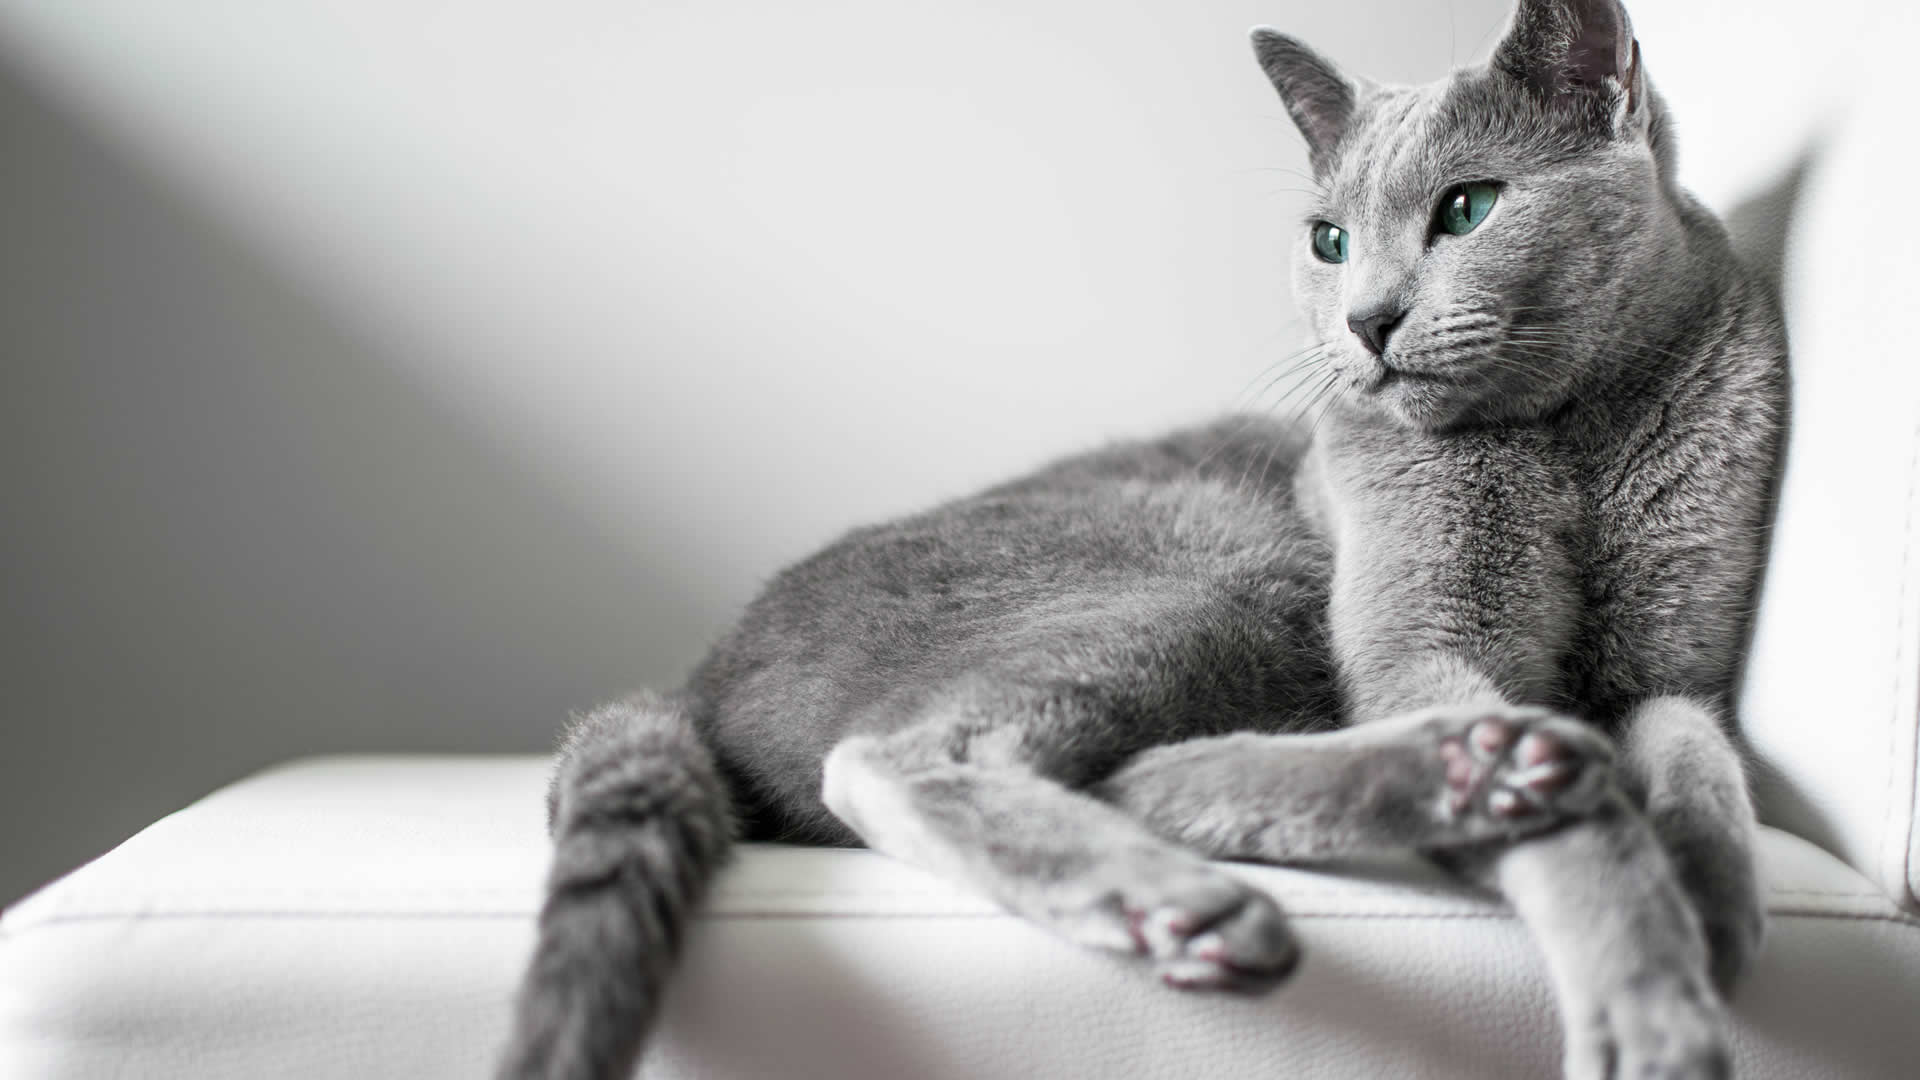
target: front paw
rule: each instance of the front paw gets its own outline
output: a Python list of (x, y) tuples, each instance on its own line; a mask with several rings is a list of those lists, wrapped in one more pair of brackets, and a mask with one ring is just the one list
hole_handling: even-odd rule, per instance
[(1728, 1080), (1732, 1071), (1724, 1011), (1715, 993), (1699, 973), (1677, 970), (1645, 972), (1629, 980), (1621, 990), (1599, 1003), (1568, 1033), (1566, 1080)]
[(1712, 977), (1715, 985), (1723, 995), (1729, 995), (1750, 967), (1759, 950), (1765, 931), (1765, 911), (1757, 895), (1751, 895), (1728, 909), (1703, 915), (1703, 927), (1709, 949)]
[(1715, 985), (1723, 996), (1728, 996), (1758, 954), (1766, 927), (1766, 910), (1753, 853), (1754, 825), (1744, 808), (1732, 809), (1709, 802), (1668, 796), (1649, 810), (1647, 817), (1674, 865), (1679, 881), (1701, 923), (1708, 950), (1710, 969)]
[(1461, 843), (1526, 834), (1594, 811), (1612, 785), (1612, 744), (1586, 724), (1539, 708), (1493, 707), (1451, 707), (1432, 711), (1429, 722), (1445, 779), (1439, 814)]
[(1675, 850), (1674, 855), (1682, 882), (1699, 916), (1708, 949), (1711, 977), (1721, 995), (1729, 996), (1759, 952), (1766, 927), (1766, 911), (1751, 861), (1744, 851), (1719, 852), (1720, 858), (1697, 856), (1685, 850)]

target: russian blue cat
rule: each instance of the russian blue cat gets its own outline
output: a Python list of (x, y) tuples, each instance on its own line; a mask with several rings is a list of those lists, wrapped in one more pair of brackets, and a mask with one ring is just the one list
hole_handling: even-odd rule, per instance
[(870, 847), (947, 876), (1076, 943), (1134, 956), (1179, 989), (1261, 991), (1286, 978), (1299, 954), (1279, 906), (1208, 859), (1296, 860), (1410, 850), (1501, 891), (1539, 941), (1561, 1006), (1569, 1077), (1725, 1077), (1730, 1068), (1721, 996), (1755, 952), (1764, 924), (1752, 864), (1754, 816), (1734, 742), (1733, 697), (1756, 594), (1786, 411), (1786, 338), (1768, 288), (1740, 268), (1716, 219), (1676, 185), (1671, 125), (1617, 0), (1523, 0), (1488, 63), (1412, 89), (1349, 76), (1292, 37), (1256, 29), (1255, 52), (1308, 145), (1317, 201), (1292, 242), (1296, 289), (1315, 339), (1299, 360), (1326, 403), (1315, 425), (1251, 416), (1090, 453), (903, 521), (858, 530), (778, 576), (676, 694), (642, 694), (579, 717), (565, 738), (549, 807), (556, 857), (503, 1077), (619, 1077), (635, 1063), (690, 911), (735, 836)]

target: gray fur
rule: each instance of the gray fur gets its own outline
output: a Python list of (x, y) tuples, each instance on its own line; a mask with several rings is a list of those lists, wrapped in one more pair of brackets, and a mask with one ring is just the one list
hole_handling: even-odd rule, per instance
[(539, 920), (538, 943), (519, 995), (514, 1035), (498, 1072), (504, 1078), (615, 1077), (630, 1073), (655, 1014), (687, 920), (730, 846), (732, 829), (727, 790), (680, 702), (642, 693), (576, 718), (564, 742), (548, 805), (555, 855)]
[[(1586, 725), (1543, 709), (1493, 710), (1483, 706), (1442, 706), (1323, 734), (1276, 737), (1250, 732), (1178, 742), (1143, 752), (1093, 790), (1164, 837), (1211, 856), (1283, 863), (1393, 851), (1442, 851), (1516, 839), (1591, 813), (1612, 791), (1612, 744)], [(1532, 734), (1558, 751), (1545, 766), (1518, 760)], [(1473, 738), (1495, 711), (1506, 731), (1501, 741), (1482, 750)], [(1457, 746), (1463, 774), (1449, 776), (1447, 743)]]
[[(1674, 185), (1670, 125), (1614, 0), (1524, 0), (1491, 63), (1423, 88), (1384, 87), (1348, 77), (1284, 34), (1256, 31), (1256, 54), (1309, 142), (1320, 194), (1313, 214), (1350, 234), (1348, 262), (1319, 262), (1300, 229), (1294, 280), (1317, 339), (1301, 359), (1327, 410), (1313, 426), (1247, 417), (1076, 457), (980, 495), (851, 535), (777, 577), (674, 698), (615, 708), (575, 729), (558, 773), (554, 885), (505, 1076), (616, 1076), (630, 1063), (699, 886), (724, 851), (730, 789), (746, 836), (872, 847), (942, 873), (1079, 943), (1139, 956), (1176, 987), (1263, 990), (1286, 976), (1298, 951), (1273, 900), (1208, 865), (1205, 855), (1293, 861), (1383, 849), (1417, 850), (1503, 891), (1539, 940), (1562, 1007), (1569, 1077), (1723, 1077), (1729, 1068), (1720, 995), (1750, 959), (1763, 928), (1752, 868), (1753, 814), (1727, 724), (1759, 574), (1786, 409), (1785, 335), (1767, 289), (1740, 269), (1716, 220)], [(1470, 180), (1501, 185), (1487, 220), (1461, 237), (1432, 228), (1441, 193)], [(1357, 312), (1398, 315), (1378, 356), (1347, 329)]]
[(1352, 128), (1356, 99), (1362, 88), (1300, 41), (1266, 28), (1257, 28), (1251, 33), (1259, 65), (1281, 92), (1286, 108), (1308, 144), (1310, 163), (1316, 172), (1323, 172)]

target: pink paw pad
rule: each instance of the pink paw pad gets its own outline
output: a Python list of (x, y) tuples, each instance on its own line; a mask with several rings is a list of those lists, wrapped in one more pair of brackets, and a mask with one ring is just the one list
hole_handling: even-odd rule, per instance
[(1468, 737), (1481, 759), (1491, 759), (1497, 757), (1506, 749), (1512, 738), (1512, 730), (1509, 725), (1497, 718), (1489, 717), (1478, 722), (1470, 729)]
[(1444, 764), (1451, 808), (1456, 812), (1465, 810), (1477, 792), (1485, 786), (1490, 764), (1496, 761), (1511, 745), (1514, 733), (1510, 725), (1496, 717), (1486, 717), (1473, 724), (1463, 738), (1456, 737), (1443, 740), (1439, 748)]
[(1569, 748), (1560, 740), (1542, 732), (1532, 732), (1522, 738), (1515, 750), (1515, 761), (1522, 771), (1512, 778), (1513, 782), (1535, 792), (1548, 793), (1562, 790), (1571, 784), (1577, 774), (1577, 763)]
[(1554, 797), (1572, 788), (1582, 775), (1586, 757), (1566, 736), (1508, 718), (1483, 715), (1439, 742), (1438, 751), (1443, 764), (1448, 806), (1454, 814), (1465, 814), (1484, 796), (1483, 813), (1492, 818), (1516, 822), (1551, 812)]
[(1466, 808), (1477, 785), (1478, 776), (1480, 771), (1477, 764), (1461, 742), (1456, 739), (1448, 739), (1441, 742), (1439, 749), (1444, 764), (1446, 782), (1449, 794), (1449, 804), (1454, 811), (1458, 812)]

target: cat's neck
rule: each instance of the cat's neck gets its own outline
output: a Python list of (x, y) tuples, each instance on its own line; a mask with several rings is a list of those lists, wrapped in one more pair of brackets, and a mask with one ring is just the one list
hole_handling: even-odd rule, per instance
[(1711, 215), (1683, 195), (1675, 208), (1677, 242), (1646, 270), (1646, 286), (1636, 291), (1634, 301), (1618, 314), (1619, 337), (1598, 347), (1585, 373), (1548, 420), (1555, 430), (1582, 443), (1604, 446), (1645, 427), (1649, 420), (1677, 409), (1715, 412), (1724, 410), (1783, 361), (1778, 344), (1778, 315), (1769, 293), (1737, 262), (1725, 231)]

